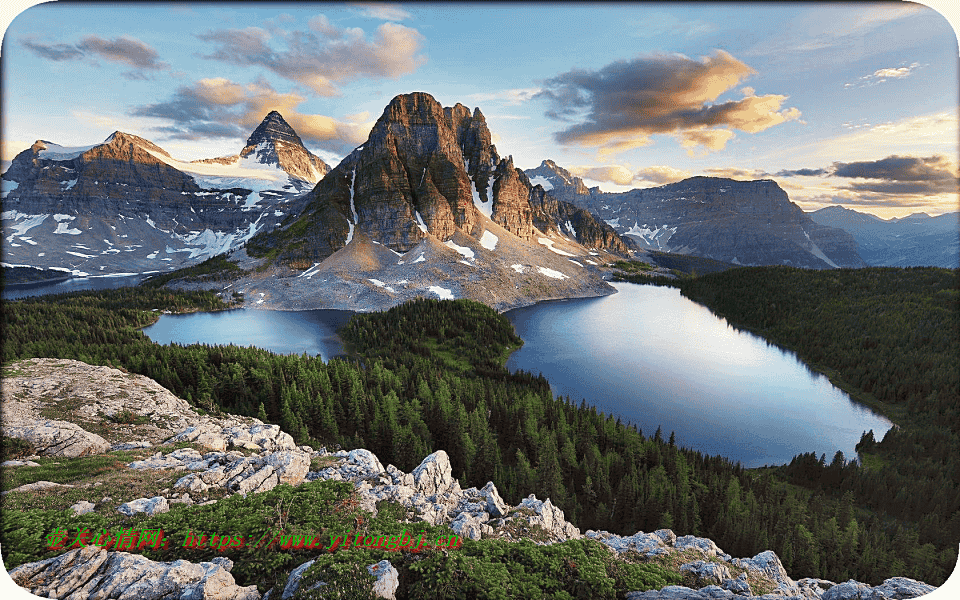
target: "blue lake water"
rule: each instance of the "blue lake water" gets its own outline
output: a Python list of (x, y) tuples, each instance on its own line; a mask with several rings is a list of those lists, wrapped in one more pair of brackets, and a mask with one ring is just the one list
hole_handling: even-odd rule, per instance
[(275, 311), (248, 309), (239, 309), (210, 313), (194, 313), (182, 315), (162, 315), (156, 323), (142, 330), (152, 340), (160, 344), (177, 343), (183, 345), (198, 343), (221, 345), (255, 346), (281, 354), (306, 354), (327, 360), (344, 352), (342, 342), (336, 332), (355, 312), (339, 310)]
[(105, 276), (74, 278), (54, 283), (39, 283), (21, 287), (3, 288), (2, 295), (3, 300), (11, 300), (26, 297), (56, 294), (87, 290), (110, 289), (137, 285), (145, 276), (138, 274), (126, 276)]
[(660, 426), (665, 439), (674, 431), (678, 444), (741, 461), (746, 467), (786, 463), (799, 452), (826, 453), (828, 462), (839, 449), (850, 459), (863, 431), (873, 429), (878, 440), (889, 428), (891, 422), (852, 400), (825, 377), (808, 369), (795, 355), (746, 332), (738, 331), (704, 307), (685, 298), (674, 288), (617, 283), (618, 293), (607, 297), (550, 302), (506, 312), (525, 344), (508, 360), (507, 367), (545, 375), (556, 395), (568, 396), (579, 404), (581, 399), (640, 427), (649, 436)]
[[(792, 354), (751, 334), (734, 329), (707, 309), (681, 296), (677, 289), (616, 283), (618, 293), (607, 297), (547, 302), (505, 313), (526, 343), (508, 360), (507, 367), (546, 375), (555, 394), (597, 406), (601, 410), (635, 424), (651, 436), (659, 425), (665, 439), (674, 431), (678, 444), (741, 461), (746, 467), (786, 463), (796, 454), (813, 451), (827, 455), (828, 462), (839, 449), (850, 459), (862, 432), (872, 428), (879, 440), (890, 426), (890, 422), (855, 402), (821, 375), (811, 371)], [(272, 311), (244, 310), (164, 316), (143, 332), (156, 342), (231, 344), (264, 348), (278, 353), (319, 355), (325, 360), (344, 352), (336, 331), (351, 318), (350, 310)]]

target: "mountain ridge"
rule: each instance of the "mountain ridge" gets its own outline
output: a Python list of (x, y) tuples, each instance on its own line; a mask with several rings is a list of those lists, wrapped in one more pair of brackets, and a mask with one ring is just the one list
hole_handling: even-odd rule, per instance
[(849, 232), (856, 240), (859, 252), (869, 266), (894, 266), (899, 267), (922, 266), (934, 266), (946, 268), (960, 268), (960, 212), (947, 213), (933, 217), (923, 213), (916, 213), (900, 218), (884, 219), (840, 206), (831, 206), (807, 213), (811, 219), (820, 224), (839, 228)]
[(845, 231), (819, 224), (809, 218), (772, 179), (743, 181), (726, 178), (697, 176), (661, 186), (616, 193), (601, 192), (598, 188), (586, 188), (582, 181), (552, 161), (544, 161), (535, 169), (528, 170), (527, 174), (553, 186), (550, 193), (589, 211), (598, 219), (610, 225), (623, 237), (630, 237), (641, 248), (700, 256), (741, 265), (761, 265), (780, 264), (811, 268), (861, 267), (867, 265), (857, 253), (855, 240)]

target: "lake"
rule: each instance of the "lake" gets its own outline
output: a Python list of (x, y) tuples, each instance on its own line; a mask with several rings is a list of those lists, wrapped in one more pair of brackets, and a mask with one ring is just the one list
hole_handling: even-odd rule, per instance
[[(526, 343), (510, 357), (507, 367), (546, 375), (556, 395), (568, 396), (578, 404), (583, 399), (603, 411), (635, 424), (648, 436), (660, 426), (665, 440), (674, 431), (678, 443), (711, 455), (718, 454), (738, 460), (748, 467), (786, 463), (796, 454), (813, 451), (826, 454), (828, 462), (839, 449), (849, 458), (855, 457), (854, 447), (864, 430), (873, 429), (878, 440), (890, 428), (890, 422), (855, 402), (823, 376), (810, 370), (793, 355), (749, 333), (738, 331), (700, 305), (685, 298), (674, 288), (616, 283), (618, 293), (607, 297), (547, 302), (505, 313)], [(281, 311), (243, 309), (219, 312), (163, 316), (143, 332), (160, 344), (231, 344), (264, 348), (278, 353), (320, 355), (325, 361), (344, 352), (336, 331), (355, 313), (335, 310)]]
[(27, 297), (65, 293), (88, 290), (111, 289), (137, 285), (145, 276), (138, 274), (127, 275), (95, 276), (69, 279), (52, 283), (39, 282), (15, 287), (4, 287), (2, 293), (2, 299), (9, 300)]
[(162, 315), (156, 323), (142, 330), (152, 340), (161, 344), (177, 343), (183, 345), (198, 343), (221, 345), (255, 346), (281, 354), (307, 354), (313, 356), (319, 355), (325, 361), (344, 352), (342, 342), (336, 332), (355, 312), (340, 310), (275, 311), (248, 309), (237, 309), (210, 313), (193, 313), (182, 315)]
[(828, 463), (838, 449), (849, 459), (855, 456), (854, 448), (864, 430), (873, 429), (878, 440), (891, 426), (889, 421), (850, 399), (848, 395), (832, 385), (826, 377), (812, 371), (793, 354), (747, 332), (738, 331), (703, 306), (686, 299), (674, 288), (615, 283), (618, 294), (599, 298), (549, 302), (505, 312), (526, 344), (511, 356), (506, 366), (546, 375), (555, 394), (566, 396), (579, 403), (581, 399), (640, 427), (649, 436), (660, 426), (665, 440), (675, 431), (677, 443), (710, 454), (719, 454), (742, 462), (747, 467), (786, 463), (796, 454), (813, 451), (826, 454)]

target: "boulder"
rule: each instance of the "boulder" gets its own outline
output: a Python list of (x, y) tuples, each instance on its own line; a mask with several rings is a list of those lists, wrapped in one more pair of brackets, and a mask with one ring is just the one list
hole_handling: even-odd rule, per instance
[(754, 557), (750, 559), (734, 559), (730, 562), (736, 566), (750, 570), (756, 571), (774, 581), (777, 585), (779, 590), (784, 593), (795, 594), (799, 591), (795, 582), (790, 578), (777, 555), (771, 549), (758, 554)]
[(501, 517), (507, 515), (507, 506), (500, 496), (493, 482), (488, 482), (480, 491), (480, 495), (486, 499), (486, 510), (492, 517)]
[(58, 488), (70, 488), (75, 486), (67, 484), (62, 484), (46, 481), (40, 481), (29, 484), (26, 484), (0, 493), (0, 495), (5, 495), (11, 492), (35, 492), (43, 490)]
[(93, 503), (85, 500), (81, 500), (69, 508), (77, 515), (81, 515), (89, 513), (94, 511), (96, 505)]
[(310, 455), (303, 451), (298, 450), (296, 451), (280, 451), (269, 454), (264, 460), (265, 464), (273, 467), (280, 483), (286, 483), (292, 485), (297, 485), (303, 482), (310, 465)]
[(14, 582), (34, 594), (54, 598), (89, 599), (188, 600), (260, 600), (256, 586), (238, 587), (228, 569), (233, 565), (219, 557), (210, 562), (195, 564), (185, 560), (169, 562), (156, 562), (139, 555), (123, 552), (109, 552), (97, 546), (85, 546), (52, 558), (22, 565), (10, 571), (9, 575)]
[(40, 456), (57, 456), (71, 458), (107, 452), (111, 445), (101, 436), (86, 431), (76, 424), (63, 421), (47, 420), (36, 424), (28, 424), (22, 423), (2, 426), (2, 432), (4, 436), (21, 439), (30, 443)]
[(719, 584), (726, 580), (731, 579), (731, 574), (729, 568), (724, 564), (698, 560), (680, 566), (680, 574), (688, 572), (694, 575), (697, 586), (704, 586), (712, 584)]
[(468, 538), (472, 540), (480, 540), (482, 536), (482, 522), (477, 517), (465, 512), (459, 515), (450, 525), (451, 528), (455, 533), (464, 538)]
[(454, 481), (448, 455), (445, 451), (441, 450), (427, 456), (413, 472), (415, 491), (427, 496), (442, 493), (450, 489)]
[(315, 560), (310, 560), (300, 565), (290, 573), (281, 595), (281, 600), (288, 600), (294, 596), (299, 589), (304, 572), (312, 566)]
[(36, 466), (40, 466), (40, 464), (30, 460), (8, 460), (0, 463), (0, 468), (8, 468), (22, 466), (26, 466), (31, 467)]
[(390, 600), (394, 600), (396, 591), (399, 586), (399, 572), (391, 564), (388, 560), (383, 560), (375, 564), (367, 566), (368, 572), (377, 578), (373, 586), (373, 593), (378, 597)]
[(820, 600), (901, 600), (925, 595), (935, 590), (933, 586), (907, 578), (898, 577), (885, 580), (883, 584), (874, 587), (852, 580), (835, 585), (823, 593)]
[(668, 586), (658, 590), (651, 590), (643, 592), (630, 592), (625, 595), (627, 600), (727, 600), (734, 597), (733, 592), (726, 590), (714, 585), (697, 590), (682, 586)]
[(169, 511), (169, 505), (165, 497), (159, 496), (151, 498), (142, 498), (125, 503), (118, 507), (118, 512), (127, 516), (132, 516), (138, 513), (144, 513), (149, 516)]

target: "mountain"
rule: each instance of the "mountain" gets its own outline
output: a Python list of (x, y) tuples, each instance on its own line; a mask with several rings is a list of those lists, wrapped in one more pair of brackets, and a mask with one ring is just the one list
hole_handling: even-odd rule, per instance
[(789, 265), (808, 268), (862, 267), (866, 264), (858, 254), (856, 240), (845, 231), (816, 223), (790, 201), (786, 193), (772, 180), (740, 181), (725, 178), (697, 177), (662, 186), (619, 193), (605, 193), (596, 188), (587, 189), (583, 182), (551, 161), (544, 161), (539, 168), (526, 171), (533, 181), (552, 186), (549, 192), (589, 211), (615, 229), (621, 236), (633, 239), (641, 248), (693, 255), (744, 265)]
[[(373, 127), (366, 142), (345, 158), (318, 183), (302, 215), (287, 219), (280, 228), (254, 236), (247, 245), (248, 255), (268, 260), (277, 279), (244, 282), (236, 286), (262, 295), (277, 308), (313, 307), (350, 300), (350, 306), (368, 309), (390, 306), (417, 295), (434, 293), (441, 297), (469, 297), (502, 309), (550, 298), (589, 296), (613, 292), (594, 268), (608, 251), (626, 253), (626, 246), (616, 233), (573, 205), (561, 209), (544, 199), (510, 157), (499, 157), (482, 112), (459, 104), (444, 109), (429, 93), (415, 93), (395, 96)], [(328, 277), (322, 289), (310, 282), (314, 277)], [(577, 225), (584, 234), (577, 237)]]
[(69, 271), (76, 275), (132, 273), (174, 269), (238, 247), (258, 231), (274, 228), (284, 215), (302, 209), (303, 195), (328, 171), (328, 165), (304, 148), (299, 137), (277, 112), (271, 112), (250, 136), (244, 149), (236, 156), (182, 163), (151, 141), (127, 133), (115, 132), (102, 143), (83, 147), (64, 147), (41, 139), (15, 157), (9, 169), (2, 175), (4, 262)]
[(291, 184), (299, 190), (311, 187), (319, 181), (329, 170), (329, 166), (321, 159), (305, 148), (300, 138), (295, 131), (283, 118), (279, 112), (271, 111), (249, 137), (245, 146), (238, 155), (213, 159), (194, 161), (199, 163), (234, 164), (253, 155), (253, 160), (259, 164), (274, 166), (289, 175)]
[(946, 268), (960, 268), (960, 213), (954, 212), (932, 217), (923, 213), (910, 215), (905, 218), (884, 220), (878, 217), (839, 206), (832, 206), (808, 213), (809, 217), (819, 224), (842, 229), (850, 233), (857, 241), (859, 253), (869, 266), (936, 266)]

